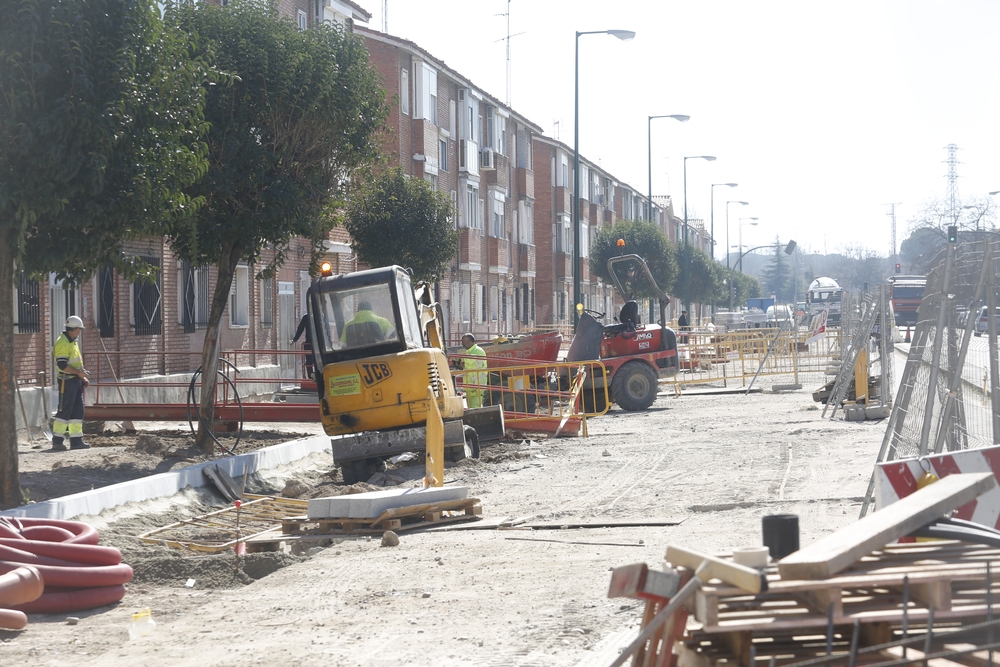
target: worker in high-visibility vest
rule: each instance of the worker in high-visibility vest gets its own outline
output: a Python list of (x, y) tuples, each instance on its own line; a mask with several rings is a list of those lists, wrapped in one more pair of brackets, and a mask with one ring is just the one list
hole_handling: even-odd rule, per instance
[(84, 412), (83, 389), (89, 385), (88, 373), (85, 369), (79, 343), (79, 335), (84, 327), (81, 318), (74, 315), (67, 318), (64, 331), (57, 340), (53, 349), (53, 355), (58, 368), (58, 378), (59, 395), (58, 408), (52, 428), (53, 436), (52, 451), (67, 451), (64, 441), (68, 434), (71, 449), (86, 449), (91, 447), (83, 442), (83, 424)]
[(482, 408), (483, 390), (476, 385), (483, 386), (488, 385), (488, 373), (483, 371), (487, 366), (486, 353), (476, 342), (475, 338), (470, 332), (462, 336), (462, 343), (467, 356), (462, 359), (465, 371), (464, 380), (466, 397), (469, 408)]

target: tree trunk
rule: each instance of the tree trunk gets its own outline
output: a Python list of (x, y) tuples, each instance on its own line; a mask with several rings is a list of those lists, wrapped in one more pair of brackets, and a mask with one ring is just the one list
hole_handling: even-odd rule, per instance
[(218, 277), (209, 314), (202, 354), (202, 365), (200, 411), (203, 418), (199, 425), (197, 437), (197, 444), (206, 455), (213, 455), (215, 444), (210, 434), (214, 418), (214, 414), (219, 352), (219, 325), (228, 301), (233, 279), (242, 249), (235, 244), (227, 244), (222, 247), (218, 264)]
[(20, 506), (22, 502), (22, 495), (19, 480), (18, 449), (15, 410), (16, 392), (14, 339), (13, 328), (13, 301), (10, 297), (13, 291), (15, 245), (12, 241), (9, 230), (5, 230), (0, 239), (0, 295), (7, 295), (0, 299), (0, 505), (4, 509)]

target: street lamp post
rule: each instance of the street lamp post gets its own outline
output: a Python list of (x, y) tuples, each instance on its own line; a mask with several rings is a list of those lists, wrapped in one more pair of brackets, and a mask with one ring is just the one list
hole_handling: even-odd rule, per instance
[(573, 266), (574, 288), (574, 305), (573, 310), (574, 332), (579, 321), (580, 312), (577, 307), (582, 303), (580, 271), (580, 248), (579, 199), (580, 183), (579, 154), (579, 39), (580, 35), (597, 34), (608, 34), (614, 36), (623, 41), (628, 41), (635, 37), (635, 31), (619, 30), (603, 30), (599, 31), (575, 31), (575, 78), (574, 101), (574, 189), (572, 194), (573, 210), (572, 222), (573, 226)]
[(749, 202), (737, 200), (727, 201), (726, 214), (726, 236), (727, 258), (727, 269), (730, 269), (730, 257), (729, 259), (730, 252), (728, 232), (729, 232), (729, 206), (734, 203), (737, 203), (744, 206), (749, 205)]
[[(714, 262), (715, 259), (715, 250), (716, 242), (714, 234), (714, 187), (722, 185), (733, 188), (738, 187), (738, 183), (721, 183), (719, 184), (712, 184), (710, 190), (711, 194), (710, 215), (710, 230), (711, 246), (712, 250), (711, 255)], [(714, 324), (715, 308), (715, 301), (713, 296), (711, 311), (712, 324)]]
[[(739, 237), (740, 251), (742, 254), (742, 225), (744, 220), (750, 220), (754, 222), (748, 223), (752, 226), (757, 226), (758, 223), (756, 221), (760, 218), (754, 217), (741, 217), (739, 223)], [(742, 268), (742, 263), (743, 255), (741, 254), (739, 261), (739, 270), (741, 274), (743, 273)]]
[[(738, 187), (738, 183), (720, 183), (711, 185), (710, 223), (710, 236), (712, 240), (712, 258), (715, 259), (714, 252), (715, 245), (716, 245), (714, 233), (714, 187), (719, 186), (725, 186), (733, 188)], [(728, 202), (727, 204), (727, 215), (728, 213)], [(728, 244), (728, 238), (727, 240), (727, 246)]]
[(689, 159), (703, 159), (707, 161), (714, 161), (718, 158), (714, 156), (703, 155), (699, 156), (685, 156), (683, 159), (683, 187), (684, 209), (684, 220), (683, 235), (685, 256), (687, 265), (684, 274), (685, 278), (684, 285), (685, 310), (688, 310), (690, 317), (690, 274), (691, 264), (688, 246), (688, 217), (687, 204), (686, 181), (686, 161)]
[(648, 117), (647, 133), (648, 147), (648, 192), (647, 215), (647, 220), (652, 221), (652, 211), (653, 207), (652, 194), (652, 177), (651, 154), (651, 120), (659, 118), (669, 118), (674, 119), (680, 122), (687, 122), (691, 117), (687, 115), (676, 114), (672, 115), (656, 115)]

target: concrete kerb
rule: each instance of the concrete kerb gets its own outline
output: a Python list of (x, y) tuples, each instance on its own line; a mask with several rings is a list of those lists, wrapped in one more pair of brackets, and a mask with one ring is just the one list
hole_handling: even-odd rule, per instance
[(188, 487), (203, 487), (209, 483), (202, 471), (207, 466), (218, 466), (236, 479), (241, 478), (247, 468), (250, 474), (294, 462), (313, 453), (330, 451), (330, 436), (322, 435), (299, 439), (239, 455), (206, 462), (175, 470), (16, 508), (0, 512), (0, 516), (67, 519), (81, 515), (97, 515), (102, 511), (129, 502), (138, 502), (172, 495)]

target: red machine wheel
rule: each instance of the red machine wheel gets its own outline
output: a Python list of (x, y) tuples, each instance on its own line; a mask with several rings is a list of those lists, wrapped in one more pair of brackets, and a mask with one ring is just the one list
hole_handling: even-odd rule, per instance
[(656, 399), (658, 388), (657, 376), (651, 367), (640, 361), (632, 361), (622, 366), (614, 376), (611, 386), (611, 394), (613, 399), (622, 409), (630, 411), (638, 411), (648, 409)]

